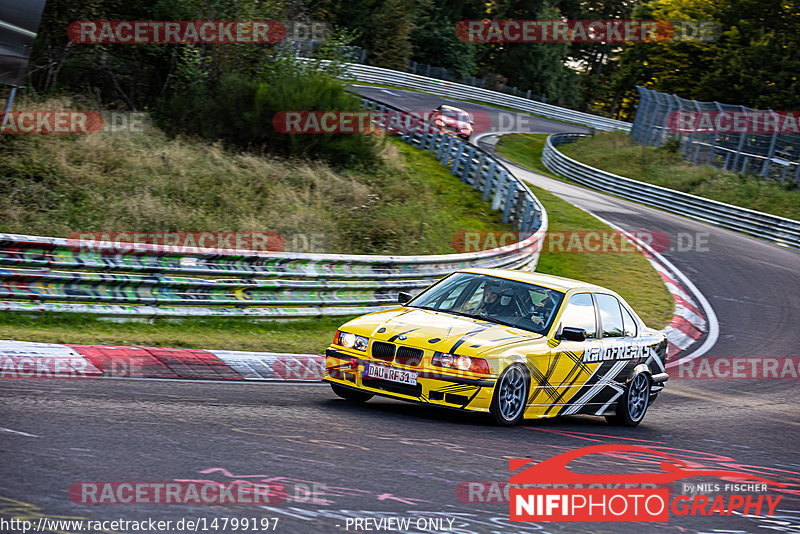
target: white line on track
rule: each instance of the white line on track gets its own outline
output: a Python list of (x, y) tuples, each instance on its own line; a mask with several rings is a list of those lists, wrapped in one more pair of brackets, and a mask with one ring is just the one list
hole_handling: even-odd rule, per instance
[(138, 377), (120, 377), (98, 376), (91, 379), (106, 380), (143, 381), (174, 382), (197, 383), (234, 384), (238, 385), (247, 384), (262, 384), (281, 385), (304, 386), (314, 386), (325, 385), (327, 382), (312, 380), (300, 381), (284, 380), (276, 379), (272, 380), (268, 379), (257, 380), (251, 379), (244, 379), (240, 380), (236, 379), (226, 380), (204, 379), (184, 379), (162, 378)]
[(0, 427), (0, 432), (9, 433), (23, 436), (30, 437), (38, 438), (39, 436), (31, 434), (24, 432), (18, 431), (11, 429)]

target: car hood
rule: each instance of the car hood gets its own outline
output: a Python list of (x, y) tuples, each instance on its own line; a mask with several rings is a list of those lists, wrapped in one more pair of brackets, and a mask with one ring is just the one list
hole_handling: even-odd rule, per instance
[(475, 356), (482, 354), (489, 350), (520, 342), (527, 342), (543, 338), (543, 336), (526, 330), (442, 312), (405, 307), (366, 315), (342, 325), (342, 330), (369, 337), (373, 340), (393, 342), (403, 345), (444, 352), (454, 352), (460, 355)]

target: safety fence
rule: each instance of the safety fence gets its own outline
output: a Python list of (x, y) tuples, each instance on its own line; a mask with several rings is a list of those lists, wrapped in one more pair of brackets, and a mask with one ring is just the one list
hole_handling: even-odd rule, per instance
[[(541, 102), (547, 102), (546, 98), (532, 93), (530, 89), (526, 90), (522, 90), (514, 86), (507, 85), (496, 78), (492, 79), (487, 77), (481, 78), (473, 76), (462, 77), (450, 70), (444, 67), (433, 66), (428, 64), (420, 63), (410, 60), (406, 69), (407, 73), (422, 75), (429, 78), (434, 78), (446, 81), (460, 83), (474, 87), (485, 88), (489, 85), (495, 91)], [(363, 60), (358, 63), (364, 63)]]
[(548, 137), (542, 155), (542, 161), (549, 170), (587, 187), (660, 209), (764, 239), (774, 243), (800, 250), (800, 222), (727, 204), (620, 176), (586, 165), (568, 157), (557, 150), (558, 146), (570, 143), (585, 136), (585, 134), (556, 134)]
[[(533, 94), (530, 89), (522, 90), (516, 87), (505, 85), (503, 77), (493, 79), (489, 77), (480, 78), (475, 76), (462, 76), (454, 71), (444, 67), (427, 64), (409, 60), (405, 72), (449, 82), (456, 82), (475, 87), (485, 88), (488, 84), (496, 91), (542, 102), (547, 102), (545, 97)], [(308, 40), (300, 42), (291, 42), (296, 57), (305, 58), (313, 58), (315, 53), (324, 42), (316, 40)], [(368, 50), (353, 46), (348, 46), (342, 53), (342, 61), (363, 65), (367, 64)]]
[[(725, 124), (733, 124), (733, 116), (744, 117), (751, 111), (772, 116), (763, 118), (764, 123), (778, 124), (780, 115), (771, 110), (759, 111), (742, 106), (689, 100), (637, 86), (640, 98), (630, 137), (641, 145), (661, 146), (671, 139), (678, 140), (680, 154), (687, 160), (695, 164), (711, 164), (734, 172), (758, 174), (765, 178), (800, 183), (800, 136), (796, 133), (755, 133), (744, 131), (721, 131), (717, 128), (703, 127), (704, 122), (699, 118), (705, 116), (714, 123), (718, 122), (716, 117), (726, 118)], [(698, 118), (692, 123), (699, 127), (681, 131), (678, 112), (686, 112), (686, 118)]]
[[(364, 83), (385, 84), (432, 93), (438, 96), (444, 96), (461, 99), (475, 100), (495, 105), (507, 107), (560, 121), (572, 123), (603, 131), (616, 130), (630, 131), (631, 123), (598, 116), (495, 91), (418, 75), (365, 65), (347, 63), (344, 76), (348, 79)], [(319, 63), (326, 64), (326, 60)]]
[[(421, 123), (411, 132), (402, 134), (401, 139), (420, 149), (429, 151), (465, 183), (482, 192), (482, 198), (524, 237), (520, 242), (500, 248), (470, 253), (417, 256), (393, 256), (322, 254), (199, 249), (179, 254), (164, 246), (144, 244), (92, 243), (91, 248), (63, 238), (0, 234), (0, 309), (31, 312), (52, 311), (141, 317), (170, 316), (300, 317), (359, 314), (383, 309), (396, 303), (399, 291), (416, 292), (457, 269), (473, 267), (535, 269), (540, 243), (547, 228), (547, 216), (540, 203), (525, 184), (515, 178), (501, 162), (479, 149)], [(366, 106), (406, 120), (405, 113), (365, 99)], [(409, 123), (420, 119), (409, 116)]]

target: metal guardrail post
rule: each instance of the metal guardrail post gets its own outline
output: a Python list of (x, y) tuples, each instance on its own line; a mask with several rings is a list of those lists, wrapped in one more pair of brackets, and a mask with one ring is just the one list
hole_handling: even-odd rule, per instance
[[(453, 174), (458, 175), (462, 182), (465, 182), (463, 173), (459, 172), (459, 168), (462, 162), (462, 157), (464, 154), (467, 145), (464, 143), (457, 143), (452, 163), (453, 170)], [(467, 170), (466, 164), (464, 170)]]
[[(778, 138), (778, 132), (773, 133), (767, 155), (762, 168), (761, 175), (762, 177), (766, 178), (768, 177), (770, 165), (772, 164), (775, 152), (776, 143)], [(768, 111), (773, 115), (778, 115), (772, 110)], [(778, 124), (777, 119), (775, 124)]]
[(476, 189), (480, 187), (482, 182), (484, 169), (486, 162), (487, 157), (486, 152), (480, 151), (472, 180), (470, 183)]
[(500, 175), (497, 179), (494, 186), (495, 195), (492, 204), (492, 210), (496, 211), (500, 209), (503, 198), (502, 194), (507, 185), (508, 177), (508, 173), (504, 169), (500, 171)]
[(496, 171), (497, 167), (497, 161), (493, 158), (489, 161), (489, 165), (484, 184), (482, 199), (485, 202), (489, 200), (490, 195), (493, 188), (498, 187), (497, 182), (498, 180)]
[(508, 223), (513, 212), (514, 202), (517, 189), (515, 183), (509, 181), (507, 186), (503, 206), (502, 222)]

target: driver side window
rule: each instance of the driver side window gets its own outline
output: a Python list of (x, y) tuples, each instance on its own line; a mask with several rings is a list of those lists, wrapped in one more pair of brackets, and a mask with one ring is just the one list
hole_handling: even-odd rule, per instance
[(562, 327), (568, 327), (581, 328), (585, 330), (587, 339), (596, 339), (597, 335), (597, 327), (595, 311), (593, 300), (591, 294), (587, 293), (580, 293), (572, 296), (569, 301), (561, 319), (561, 323)]

